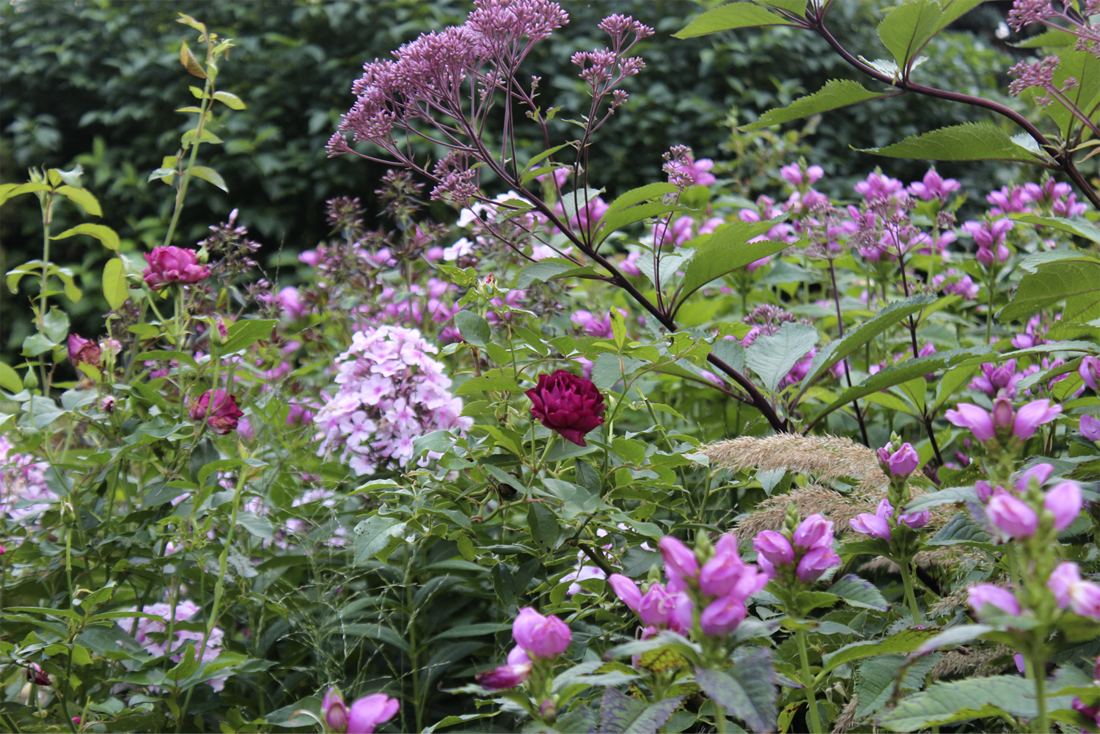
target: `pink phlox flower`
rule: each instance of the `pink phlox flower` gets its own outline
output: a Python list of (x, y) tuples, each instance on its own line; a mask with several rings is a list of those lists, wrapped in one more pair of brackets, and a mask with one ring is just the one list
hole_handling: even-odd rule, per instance
[(929, 169), (921, 182), (912, 183), (908, 188), (909, 192), (925, 201), (937, 199), (945, 202), (949, 195), (960, 189), (961, 185), (956, 179), (944, 179), (933, 169)]

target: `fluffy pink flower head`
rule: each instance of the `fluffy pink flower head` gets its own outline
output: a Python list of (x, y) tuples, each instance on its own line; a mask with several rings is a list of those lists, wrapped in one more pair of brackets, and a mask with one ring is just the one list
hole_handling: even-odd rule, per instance
[(513, 636), (517, 644), (532, 658), (553, 658), (564, 652), (571, 640), (571, 632), (568, 626), (554, 615), (543, 616), (531, 607), (526, 607), (521, 609), (513, 625)]
[(972, 586), (967, 589), (968, 603), (975, 612), (980, 613), (986, 605), (991, 605), (1013, 616), (1019, 616), (1021, 612), (1019, 603), (1011, 591), (992, 584), (983, 583)]
[(144, 255), (148, 266), (143, 272), (144, 282), (154, 290), (171, 283), (192, 284), (201, 281), (210, 276), (210, 270), (198, 262), (197, 252), (173, 246), (166, 247), (155, 247), (152, 252)]
[(237, 428), (238, 422), (245, 414), (238, 408), (235, 398), (222, 389), (207, 390), (200, 398), (192, 403), (189, 409), (189, 417), (194, 421), (200, 421), (205, 420), (210, 429), (220, 435), (226, 435)]
[(525, 392), (532, 403), (531, 415), (546, 427), (559, 433), (566, 439), (580, 446), (587, 446), (584, 436), (604, 422), (603, 414), (605, 407), (603, 396), (591, 381), (564, 370), (557, 370), (553, 374), (539, 374), (537, 386)]
[(357, 699), (349, 708), (348, 716), (347, 734), (372, 734), (376, 726), (389, 720), (401, 709), (399, 701), (384, 694), (379, 693)]

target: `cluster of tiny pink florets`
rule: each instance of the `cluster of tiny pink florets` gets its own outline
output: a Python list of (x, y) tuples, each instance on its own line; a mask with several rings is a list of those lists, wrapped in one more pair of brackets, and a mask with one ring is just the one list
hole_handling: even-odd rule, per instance
[(350, 349), (339, 356), (335, 381), (339, 388), (314, 418), (319, 446), (317, 455), (329, 455), (347, 463), (358, 476), (368, 475), (394, 461), (403, 468), (414, 457), (414, 439), (436, 430), (468, 430), (473, 419), (459, 416), (464, 403), (449, 392), (451, 381), (445, 374), (443, 365), (432, 357), (439, 350), (421, 337), (418, 330), (391, 326), (382, 326), (355, 333)]

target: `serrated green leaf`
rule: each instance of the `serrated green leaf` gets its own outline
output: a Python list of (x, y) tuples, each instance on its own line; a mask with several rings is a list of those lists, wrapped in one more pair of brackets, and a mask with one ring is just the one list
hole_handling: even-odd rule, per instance
[(924, 45), (935, 33), (943, 11), (937, 0), (909, 0), (891, 9), (877, 29), (880, 39), (893, 56), (900, 68), (908, 71), (910, 64)]
[(359, 523), (353, 530), (353, 537), (354, 565), (361, 565), (372, 559), (387, 546), (391, 538), (403, 535), (407, 524), (396, 518), (374, 515)]
[(525, 184), (539, 175), (539, 169), (532, 168), (538, 164), (551, 156), (559, 150), (571, 144), (565, 143), (545, 150), (531, 158), (524, 167), (524, 173), (521, 179), (520, 183)]
[(84, 223), (68, 229), (61, 233), (50, 237), (54, 240), (58, 240), (77, 235), (85, 235), (93, 237), (99, 240), (107, 248), (117, 253), (120, 246), (120, 241), (119, 237), (115, 231), (109, 227), (103, 225), (88, 223)]
[(237, 96), (231, 93), (223, 91), (218, 91), (213, 94), (213, 99), (223, 103), (224, 104), (234, 110), (241, 110), (246, 109), (245, 103)]
[(810, 116), (874, 99), (887, 96), (886, 92), (873, 92), (863, 87), (860, 83), (849, 80), (829, 80), (823, 88), (812, 94), (795, 100), (788, 107), (768, 109), (756, 122), (737, 128), (742, 132), (747, 132)]
[[(1074, 219), (1052, 216), (1048, 217), (1031, 214), (1009, 213), (1008, 217), (1013, 220), (1043, 226), (1048, 226), (1089, 240), (1095, 243), (1100, 243), (1100, 228), (1091, 222), (1082, 218)], [(1053, 252), (1066, 252), (1057, 250)]]
[(0, 362), (0, 388), (13, 393), (19, 393), (23, 388), (23, 383), (17, 372), (10, 366), (3, 362)]
[(887, 611), (890, 607), (881, 593), (875, 585), (853, 574), (849, 574), (836, 582), (827, 590), (828, 593), (840, 597), (850, 606), (861, 608), (873, 609), (879, 611)]
[(942, 546), (965, 545), (983, 548), (990, 550), (994, 549), (988, 532), (965, 513), (959, 513), (952, 517), (944, 527), (925, 543), (930, 546)]
[(776, 730), (778, 713), (776, 707), (778, 688), (769, 650), (757, 647), (739, 650), (729, 668), (724, 672), (716, 670), (696, 669), (696, 682), (703, 691), (726, 710), (729, 715), (739, 718), (754, 732), (770, 732)]
[(1039, 266), (1034, 273), (1026, 274), (1021, 280), (1009, 304), (997, 314), (998, 320), (1005, 322), (1027, 317), (1039, 311), (1050, 308), (1064, 300), (1065, 306), (1062, 312), (1062, 321), (1067, 323), (1073, 321), (1086, 322), (1100, 317), (1100, 262), (1084, 255), (1079, 259), (1068, 260), (1064, 259)]
[(228, 194), (228, 189), (221, 175), (209, 167), (201, 166), (195, 166), (190, 169), (191, 174), (210, 183), (223, 191)]
[(891, 304), (881, 311), (873, 318), (853, 329), (843, 338), (829, 343), (812, 360), (809, 370), (800, 387), (800, 394), (805, 392), (815, 379), (853, 352), (900, 321), (936, 302), (938, 298), (928, 295), (918, 295)]
[(822, 674), (834, 670), (842, 664), (858, 659), (890, 653), (910, 652), (916, 649), (924, 642), (933, 637), (939, 632), (935, 629), (924, 629), (910, 628), (881, 640), (869, 640), (852, 643), (824, 656)]
[(764, 257), (772, 255), (792, 245), (787, 243), (768, 241), (749, 242), (785, 220), (784, 216), (760, 222), (734, 222), (720, 227), (695, 245), (695, 253), (688, 264), (681, 284), (678, 308), (695, 292), (708, 283)]
[(560, 534), (560, 528), (556, 516), (543, 502), (529, 504), (528, 515), (528, 526), (532, 539), (542, 550), (547, 551), (552, 549), (557, 541)]
[(688, 26), (672, 36), (683, 39), (734, 29), (774, 25), (797, 25), (782, 16), (763, 7), (747, 2), (732, 2), (704, 13), (690, 22)]
[(934, 492), (930, 492), (914, 499), (903, 509), (901, 514), (910, 514), (942, 505), (972, 501), (977, 501), (977, 492), (971, 485), (966, 487), (950, 487)]
[(248, 319), (228, 325), (226, 338), (221, 348), (222, 353), (226, 354), (242, 350), (261, 340), (271, 338), (272, 331), (278, 322), (274, 320)]
[[(858, 702), (856, 718), (862, 718), (883, 708), (893, 695), (898, 676), (907, 662), (906, 656), (898, 654), (890, 654), (868, 659), (860, 666), (856, 687)], [(918, 690), (924, 686), (924, 678), (940, 657), (935, 655), (922, 658), (906, 669), (904, 678), (900, 683), (900, 690)]]
[(517, 288), (525, 288), (534, 283), (546, 282), (575, 268), (575, 264), (560, 258), (546, 258), (525, 267), (520, 271), (517, 280)]
[[(994, 716), (1003, 711), (1018, 717), (1034, 719), (1038, 714), (1034, 681), (1016, 676), (992, 676), (984, 678), (972, 678), (934, 684), (928, 691), (913, 694), (905, 698), (892, 710), (882, 716), (879, 720), (884, 727), (892, 731), (907, 732), (954, 722)], [(1050, 710), (1069, 706), (1073, 697), (1052, 697), (1046, 702)]]
[(986, 122), (962, 124), (908, 137), (903, 141), (881, 148), (857, 149), (856, 150), (886, 157), (944, 161), (957, 160), (1001, 160), (1037, 163), (1044, 159), (1013, 141), (1010, 135), (994, 124)]
[(126, 279), (124, 263), (117, 257), (109, 260), (104, 267), (102, 278), (102, 289), (111, 309), (116, 310), (122, 307), (129, 298), (129, 291)]
[(816, 328), (811, 325), (802, 323), (784, 323), (776, 335), (766, 336), (759, 336), (745, 352), (745, 362), (761, 379), (769, 390), (774, 391), (778, 389), (778, 385), (794, 365), (815, 347), (820, 336)]
[(84, 189), (66, 185), (57, 188), (57, 193), (64, 196), (80, 206), (87, 213), (97, 217), (102, 216), (102, 211), (98, 202), (94, 195)]
[(51, 187), (45, 183), (30, 182), (22, 184), (5, 184), (0, 187), (0, 206), (11, 198), (24, 194), (45, 191), (49, 191)]
[(464, 341), (475, 346), (484, 348), (491, 342), (491, 330), (487, 321), (481, 315), (469, 310), (462, 310), (455, 314), (454, 320)]

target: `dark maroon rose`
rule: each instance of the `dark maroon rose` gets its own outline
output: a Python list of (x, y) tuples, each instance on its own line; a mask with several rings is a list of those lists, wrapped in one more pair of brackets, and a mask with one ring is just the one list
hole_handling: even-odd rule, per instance
[(100, 367), (102, 350), (96, 342), (85, 339), (75, 334), (68, 335), (68, 359), (75, 366), (82, 364), (88, 364), (98, 368)]
[(197, 400), (192, 403), (189, 410), (189, 415), (192, 420), (198, 421), (205, 420), (208, 426), (216, 433), (220, 435), (225, 435), (236, 429), (240, 418), (244, 416), (243, 412), (239, 410), (234, 397), (227, 394), (223, 389), (208, 390)]
[(559, 433), (566, 439), (582, 447), (587, 445), (583, 437), (604, 422), (603, 414), (605, 409), (603, 396), (591, 381), (564, 370), (558, 370), (551, 374), (539, 374), (537, 386), (525, 392), (533, 403), (531, 415), (548, 428)]
[(171, 246), (166, 247), (155, 247), (153, 251), (144, 255), (149, 267), (143, 271), (144, 281), (154, 290), (164, 285), (175, 283), (190, 284), (199, 282), (210, 276), (210, 270), (199, 262), (195, 251)]

